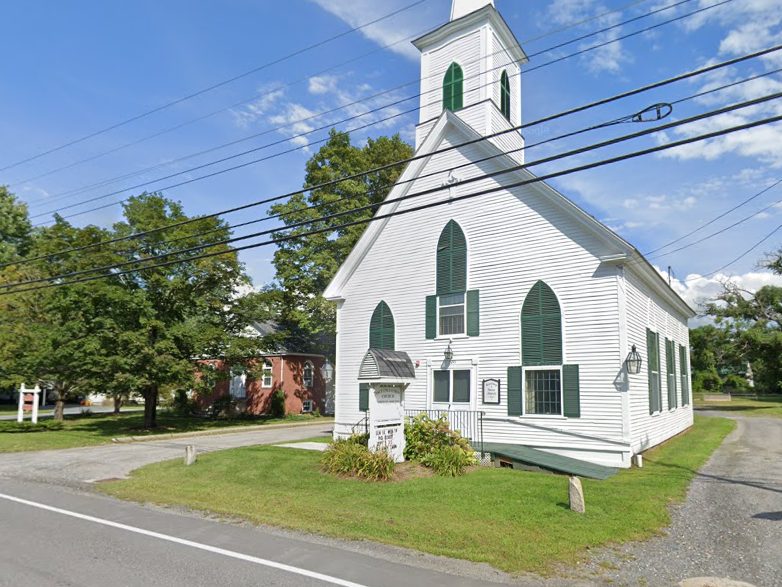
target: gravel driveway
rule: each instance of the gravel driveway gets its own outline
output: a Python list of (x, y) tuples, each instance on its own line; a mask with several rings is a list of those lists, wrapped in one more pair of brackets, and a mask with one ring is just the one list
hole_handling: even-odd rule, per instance
[(151, 463), (183, 457), (186, 445), (194, 445), (198, 453), (255, 445), (295, 441), (330, 434), (334, 424), (329, 421), (324, 423), (277, 425), (271, 425), (263, 429), (246, 432), (232, 432), (227, 434), (148, 441), (123, 444), (114, 444), (52, 451), (0, 454), (0, 477), (44, 482), (81, 488), (94, 481), (112, 478), (124, 478), (133, 470)]
[(758, 587), (782, 587), (782, 419), (766, 418), (741, 418), (717, 412), (706, 414), (732, 417), (739, 425), (695, 478), (685, 503), (674, 511), (672, 524), (666, 536), (625, 546), (596, 556), (587, 567), (595, 578), (611, 579), (613, 585), (647, 586), (652, 587), (676, 585), (684, 579), (696, 577), (721, 577), (752, 584)]

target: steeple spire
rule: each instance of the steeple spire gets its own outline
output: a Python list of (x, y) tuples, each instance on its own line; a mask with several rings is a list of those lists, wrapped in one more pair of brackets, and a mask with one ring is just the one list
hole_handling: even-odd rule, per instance
[(463, 17), (482, 8), (487, 5), (494, 6), (494, 0), (453, 0), (450, 20), (453, 21)]

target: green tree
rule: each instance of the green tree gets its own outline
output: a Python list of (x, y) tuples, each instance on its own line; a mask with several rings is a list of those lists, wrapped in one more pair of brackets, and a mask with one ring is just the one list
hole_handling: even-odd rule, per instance
[[(782, 392), (782, 308), (782, 287), (774, 286), (764, 286), (754, 293), (740, 288), (735, 283), (727, 283), (718, 297), (707, 306), (707, 314), (714, 316), (718, 327), (728, 331), (734, 344), (734, 356), (743, 364), (750, 362), (757, 387), (765, 392), (774, 393)], [(782, 249), (764, 261), (763, 266), (778, 274), (782, 274)]]
[(0, 186), (0, 264), (9, 262), (18, 257), (26, 255), (29, 248), (32, 228), (29, 218), (26, 204), (19, 202), (13, 194), (7, 190), (6, 186)]
[[(382, 202), (404, 169), (401, 164), (368, 175), (294, 196), (286, 202), (272, 206), (269, 213), (279, 215), (286, 228), (305, 221), (310, 223), (301, 227), (281, 229), (274, 234), (276, 238), (294, 236), (314, 230), (330, 229), (322, 233), (280, 243), (274, 257), (277, 283), (262, 294), (267, 306), (275, 310), (280, 331), (267, 342), (290, 348), (333, 355), (335, 343), (335, 307), (321, 295), (366, 228), (366, 224), (337, 228), (344, 224), (371, 218), (377, 209), (354, 211), (361, 207)], [(409, 158), (414, 150), (397, 135), (368, 140), (364, 148), (353, 145), (348, 133), (332, 130), (328, 142), (306, 163), (305, 189), (348, 177)], [(344, 214), (332, 219), (323, 218), (334, 214)]]

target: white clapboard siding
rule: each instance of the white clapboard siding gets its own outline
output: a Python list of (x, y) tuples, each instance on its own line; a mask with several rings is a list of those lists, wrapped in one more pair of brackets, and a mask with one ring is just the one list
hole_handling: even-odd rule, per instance
[[(693, 423), (692, 396), (690, 392), (690, 405), (682, 406), (681, 386), (678, 361), (678, 348), (681, 344), (688, 350), (687, 355), (689, 359), (689, 331), (687, 325), (687, 316), (682, 315), (642, 280), (640, 276), (631, 266), (624, 271), (628, 299), (627, 308), (628, 344), (635, 344), (643, 359), (641, 373), (630, 377), (630, 428), (633, 452), (641, 452), (689, 428)], [(662, 397), (662, 411), (654, 415), (649, 415), (648, 366), (648, 352), (646, 346), (646, 328), (660, 333), (660, 361)], [(677, 351), (675, 356), (676, 362), (678, 409), (669, 410), (665, 348), (665, 338), (675, 340)]]
[[(339, 434), (363, 418), (358, 409), (358, 367), (368, 347), (368, 327), (373, 310), (382, 299), (389, 305), (396, 323), (396, 349), (406, 351), (418, 366), (415, 380), (406, 391), (405, 404), (410, 409), (426, 408), (429, 396), (429, 365), (438, 368), (448, 341), (425, 339), (425, 297), (435, 293), (435, 255), (440, 233), (450, 219), (458, 221), (468, 240), (468, 289), (480, 289), (480, 337), (453, 339), (455, 359), (477, 363), (477, 382), (489, 378), (501, 379), (501, 405), (481, 405), (478, 386), (473, 388), (472, 408), (486, 411), (485, 441), (520, 443), (566, 451), (586, 450), (590, 459), (600, 461), (599, 452), (622, 454), (624, 441), (621, 394), (612, 384), (624, 360), (619, 338), (616, 269), (603, 267), (598, 258), (613, 251), (571, 214), (551, 202), (550, 195), (536, 187), (525, 186), (391, 218), (341, 292), (344, 299), (339, 309), (336, 417)], [(520, 365), (520, 313), (526, 295), (537, 280), (543, 280), (555, 291), (562, 307), (565, 363), (580, 365), (581, 418), (507, 417), (507, 366)], [(486, 148), (474, 144), (432, 158), (421, 173), (425, 175), (486, 157)], [(456, 175), (462, 180), (499, 170), (497, 161), (461, 169)], [(498, 186), (498, 180), (490, 178), (468, 185), (451, 188), (454, 197)], [(450, 197), (445, 191), (402, 203), (400, 210)], [(414, 182), (411, 193), (442, 184), (445, 175)], [(464, 143), (466, 136), (452, 129), (438, 148)], [(518, 180), (517, 174), (499, 177), (502, 184)], [(616, 465), (615, 456), (608, 455), (602, 461)]]

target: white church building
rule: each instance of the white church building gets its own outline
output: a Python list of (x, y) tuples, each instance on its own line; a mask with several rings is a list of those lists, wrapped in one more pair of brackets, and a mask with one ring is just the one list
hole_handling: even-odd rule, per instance
[[(688, 429), (694, 423), (690, 390), (688, 319), (696, 314), (642, 256), (638, 250), (544, 182), (528, 183), (535, 176), (524, 168), (497, 175), (524, 162), (524, 139), (518, 130), (485, 140), (475, 140), (521, 125), (521, 67), (528, 59), (492, 0), (453, 0), (451, 22), (413, 42), (422, 53), (420, 121), (416, 130), (416, 160), (410, 163), (376, 215), (381, 216), (439, 202), (448, 203), (372, 221), (327, 289), (324, 297), (337, 303), (337, 343), (335, 393), (335, 436), (350, 435), (367, 415), (367, 385), (358, 381), (359, 368), (369, 348), (402, 351), (409, 356), (416, 372), (403, 398), (406, 412), (449, 413), (453, 422), (475, 422), (465, 434), (499, 458), (524, 461), (524, 451), (609, 467), (629, 467), (634, 456)], [(428, 195), (397, 201), (405, 196), (429, 191)], [(632, 369), (631, 359), (641, 358), (641, 368)], [(486, 194), (464, 199), (459, 197), (480, 191)]]

